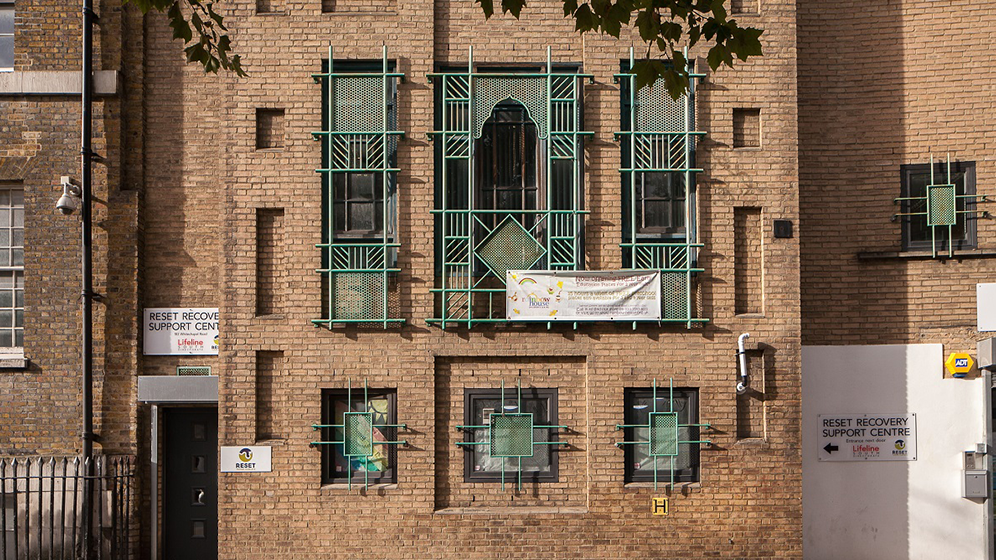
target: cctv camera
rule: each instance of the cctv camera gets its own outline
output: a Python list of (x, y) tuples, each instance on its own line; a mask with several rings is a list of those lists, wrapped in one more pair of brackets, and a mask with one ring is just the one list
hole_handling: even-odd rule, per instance
[(76, 205), (75, 201), (68, 193), (64, 193), (59, 199), (55, 208), (65, 215), (69, 215), (73, 213), (76, 209)]

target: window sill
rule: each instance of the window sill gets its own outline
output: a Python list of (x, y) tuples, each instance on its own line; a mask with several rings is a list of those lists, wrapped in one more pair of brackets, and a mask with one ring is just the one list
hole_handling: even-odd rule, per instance
[(588, 513), (588, 508), (584, 507), (527, 506), (505, 506), (501, 507), (485, 506), (479, 507), (450, 507), (434, 510), (433, 515), (520, 515), (524, 514), (533, 515), (551, 514), (560, 515), (582, 515)]
[(0, 370), (16, 371), (21, 370), (27, 370), (30, 362), (24, 355), (22, 349), (8, 348), (0, 352)]
[[(82, 77), (80, 71), (9, 71), (0, 73), (0, 95), (80, 95), (82, 88)], [(99, 96), (116, 95), (118, 91), (119, 73), (115, 70), (94, 71), (94, 94)]]
[(959, 260), (969, 258), (992, 258), (996, 257), (996, 250), (986, 249), (975, 249), (971, 250), (955, 250), (953, 256), (949, 257), (947, 250), (939, 250), (935, 258), (930, 250), (901, 251), (862, 251), (857, 253), (858, 260), (893, 260), (897, 259), (920, 260), (931, 260), (935, 259), (944, 260)]
[[(354, 487), (351, 491), (348, 484), (344, 482), (340, 483), (326, 483), (321, 485), (320, 490), (322, 493), (339, 491), (340, 490), (350, 492), (358, 488), (363, 490), (363, 483), (361, 479), (360, 481), (354, 481), (352, 485)], [(398, 483), (374, 483), (367, 486), (366, 491), (376, 491), (380, 492), (398, 490)]]
[[(624, 489), (654, 489), (654, 482), (631, 482), (624, 485)], [(701, 482), (679, 482), (674, 484), (674, 490), (695, 489), (701, 489)], [(667, 483), (659, 482), (657, 486), (658, 490), (667, 490)]]

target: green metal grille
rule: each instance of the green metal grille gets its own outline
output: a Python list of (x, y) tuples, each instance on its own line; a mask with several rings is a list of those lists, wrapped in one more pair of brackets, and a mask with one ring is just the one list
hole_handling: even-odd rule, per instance
[(490, 456), (495, 457), (533, 457), (533, 419), (531, 413), (511, 414), (492, 413), (490, 417), (491, 432), (490, 437)]
[(516, 220), (508, 216), (481, 244), (477, 252), (480, 259), (499, 278), (505, 278), (507, 271), (512, 270), (530, 269), (545, 253), (543, 246)]
[(931, 185), (927, 187), (927, 198), (928, 216), (927, 218), (928, 226), (953, 226), (956, 222), (956, 193), (954, 184), (944, 184), (942, 185)]
[[(582, 81), (591, 75), (552, 72), (552, 54), (548, 48), (545, 71), (533, 73), (488, 72), (475, 69), (471, 48), (466, 71), (430, 74), (441, 102), (438, 111), (442, 129), (429, 133), (436, 143), (439, 166), (436, 206), (438, 276), (436, 288), (436, 316), (427, 322), (443, 326), (506, 322), (504, 275), (510, 269), (578, 270), (581, 265), (583, 218), (580, 189), (582, 138), (592, 133), (581, 130)], [(538, 139), (546, 158), (542, 159), (545, 200), (538, 200), (535, 208), (519, 210), (480, 209), (476, 204), (476, 146), (483, 133), (484, 125), (498, 104), (510, 99), (521, 104), (536, 127)]]
[[(705, 245), (697, 242), (695, 215), (694, 176), (702, 170), (694, 166), (695, 142), (704, 133), (695, 130), (695, 112), (694, 105), (695, 79), (703, 76), (693, 73), (689, 64), (690, 92), (678, 100), (672, 99), (663, 86), (638, 88), (634, 73), (618, 74), (615, 79), (628, 85), (630, 116), (627, 130), (616, 133), (616, 137), (628, 146), (629, 161), (621, 170), (628, 193), (628, 240), (621, 244), (632, 269), (656, 269), (662, 273), (662, 322), (683, 322), (689, 328), (708, 319), (697, 317), (693, 303), (693, 278), (704, 269), (697, 268), (697, 251)], [(666, 241), (639, 232), (637, 178), (642, 174), (663, 174), (683, 174), (685, 190), (683, 198), (685, 231), (684, 240)], [(630, 50), (630, 68), (636, 62)]]
[(372, 413), (366, 412), (346, 412), (344, 416), (344, 457), (368, 457), (373, 455)]
[[(368, 464), (375, 456), (374, 445), (407, 445), (407, 441), (377, 441), (374, 437), (374, 429), (395, 428), (407, 429), (407, 424), (375, 424), (373, 420), (373, 412), (343, 412), (343, 424), (312, 424), (312, 430), (328, 429), (341, 430), (342, 439), (334, 441), (310, 441), (310, 447), (316, 447), (332, 445), (342, 445), (343, 455), (347, 460), (347, 468), (351, 469), (349, 458), (359, 458)], [(347, 380), (347, 393), (346, 400), (347, 406), (352, 406), (353, 399), (352, 394), (351, 380)], [(363, 391), (363, 403), (369, 403), (369, 392), (365, 381)], [(364, 468), (364, 488), (369, 487), (369, 470)], [(352, 489), (352, 471), (347, 478), (348, 489)]]
[(658, 389), (656, 379), (654, 379), (652, 393), (653, 410), (649, 415), (649, 420), (647, 424), (616, 424), (616, 430), (634, 428), (638, 438), (641, 433), (649, 434), (646, 440), (616, 442), (617, 447), (628, 445), (648, 446), (648, 455), (653, 458), (654, 486), (655, 491), (658, 485), (658, 459), (668, 459), (670, 467), (670, 486), (674, 486), (674, 473), (676, 466), (676, 462), (679, 458), (680, 445), (695, 445), (704, 444), (711, 445), (711, 440), (681, 440), (681, 430), (695, 427), (710, 428), (711, 424), (680, 424), (674, 405), (674, 399), (673, 380), (669, 380), (667, 403), (667, 411), (658, 411), (658, 400)]
[(956, 186), (952, 180), (950, 154), (947, 155), (946, 181), (938, 184), (935, 178), (935, 170), (933, 156), (930, 157), (930, 183), (926, 187), (926, 195), (922, 197), (901, 197), (893, 199), (895, 204), (906, 203), (915, 203), (922, 208), (927, 208), (922, 212), (900, 212), (893, 215), (893, 220), (901, 216), (913, 219), (924, 219), (931, 232), (931, 243), (932, 257), (937, 258), (938, 254), (937, 247), (939, 233), (946, 229), (948, 244), (948, 257), (953, 257), (954, 249), (953, 232), (959, 214), (981, 214), (988, 217), (988, 212), (973, 210), (957, 210), (957, 203), (959, 199), (976, 203), (990, 203), (986, 195), (957, 195)]
[(687, 319), (690, 315), (690, 299), (689, 294), (688, 275), (683, 272), (661, 272), (662, 287), (661, 292), (663, 318), (682, 320)]
[[(404, 322), (392, 302), (396, 297), (391, 288), (399, 270), (394, 265), (400, 244), (396, 241), (394, 189), (398, 169), (393, 167), (398, 143), (403, 133), (397, 130), (395, 103), (396, 82), (403, 74), (389, 72), (387, 49), (383, 48), (381, 70), (373, 72), (337, 72), (330, 46), (327, 73), (312, 74), (314, 81), (323, 85), (325, 114), (322, 131), (312, 133), (314, 139), (323, 141), (323, 167), (316, 171), (324, 176), (325, 201), (323, 242), (315, 245), (322, 251), (323, 266), (316, 271), (324, 278), (323, 316), (312, 323), (331, 327), (335, 323), (381, 323), (384, 327)], [(380, 178), (381, 232), (372, 238), (337, 237), (335, 204), (337, 195), (333, 186), (333, 175), (372, 174)]]
[(655, 456), (676, 457), (678, 454), (678, 417), (677, 413), (669, 412), (665, 413), (651, 413), (650, 418), (650, 455)]

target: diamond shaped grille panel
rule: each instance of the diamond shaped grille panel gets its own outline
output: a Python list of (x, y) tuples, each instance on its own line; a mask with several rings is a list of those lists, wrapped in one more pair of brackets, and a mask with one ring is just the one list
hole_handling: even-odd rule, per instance
[(507, 217), (476, 249), (476, 254), (499, 279), (504, 279), (508, 270), (523, 270), (531, 268), (545, 253), (544, 247), (513, 218)]
[(531, 414), (491, 414), (490, 455), (494, 457), (531, 457), (533, 453), (533, 442), (532, 438), (533, 424)]
[(368, 457), (373, 455), (372, 430), (372, 413), (345, 413), (344, 418), (344, 455), (348, 457)]
[(956, 224), (956, 206), (955, 202), (956, 198), (955, 187), (952, 183), (947, 185), (934, 185), (928, 186), (929, 209), (928, 222), (928, 226), (947, 226)]
[(650, 424), (650, 454), (653, 456), (667, 456), (672, 457), (678, 455), (678, 424), (677, 413), (651, 413)]

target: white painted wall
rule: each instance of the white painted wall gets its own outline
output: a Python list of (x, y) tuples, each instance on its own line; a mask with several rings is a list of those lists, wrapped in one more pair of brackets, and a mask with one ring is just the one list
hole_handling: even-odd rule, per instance
[[(804, 346), (802, 354), (803, 433), (803, 498), (804, 558), (811, 559), (885, 560), (890, 559), (958, 560), (987, 558), (990, 535), (988, 512), (993, 508), (989, 500), (982, 503), (961, 498), (962, 453), (988, 440), (986, 398), (983, 379), (943, 379), (943, 345), (913, 345), (847, 346)], [(917, 460), (889, 462), (818, 462), (819, 414), (856, 414), (861, 413), (917, 413)]]

